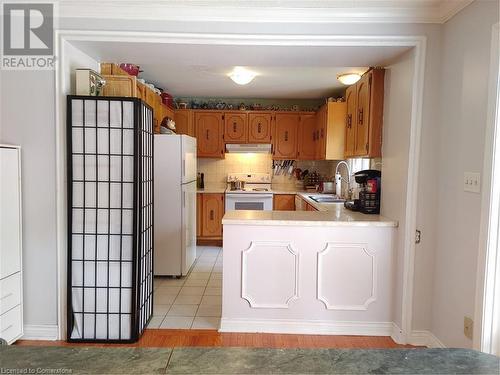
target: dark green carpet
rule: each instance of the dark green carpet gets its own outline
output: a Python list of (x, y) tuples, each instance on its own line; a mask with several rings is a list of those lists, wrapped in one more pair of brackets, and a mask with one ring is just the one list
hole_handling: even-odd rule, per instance
[(0, 374), (167, 374), (485, 374), (500, 375), (500, 358), (465, 349), (391, 349), (387, 350), (333, 349), (271, 349), (249, 348), (109, 348), (84, 347), (0, 347)]

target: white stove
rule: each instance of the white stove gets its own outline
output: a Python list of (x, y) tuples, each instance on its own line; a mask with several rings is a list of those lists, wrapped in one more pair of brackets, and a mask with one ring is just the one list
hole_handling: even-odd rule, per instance
[[(230, 173), (227, 177), (227, 182), (228, 184), (225, 195), (225, 207), (226, 211), (231, 210), (273, 210), (273, 195), (271, 189), (271, 177), (269, 173)], [(243, 189), (235, 190), (231, 190), (231, 181), (244, 181), (245, 185)]]

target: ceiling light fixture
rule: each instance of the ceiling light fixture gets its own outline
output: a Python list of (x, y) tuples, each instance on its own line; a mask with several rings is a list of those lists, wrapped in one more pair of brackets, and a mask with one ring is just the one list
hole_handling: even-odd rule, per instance
[(346, 85), (350, 85), (354, 84), (361, 79), (361, 75), (357, 73), (344, 73), (346, 74), (341, 74), (337, 76), (337, 78), (342, 84)]
[(257, 74), (243, 67), (235, 67), (232, 72), (228, 75), (235, 83), (241, 85), (245, 85), (249, 83), (255, 78)]

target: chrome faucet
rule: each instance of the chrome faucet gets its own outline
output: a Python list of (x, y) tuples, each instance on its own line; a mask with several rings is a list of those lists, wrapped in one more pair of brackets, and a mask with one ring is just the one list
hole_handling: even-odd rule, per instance
[[(342, 196), (342, 180), (344, 180), (347, 184), (347, 191), (349, 195), (350, 183), (350, 181), (351, 175), (349, 166), (347, 162), (343, 160), (339, 161), (336, 167), (335, 173), (336, 193), (337, 196), (340, 197)], [(347, 180), (342, 177), (339, 171), (339, 166), (344, 165), (347, 171)]]

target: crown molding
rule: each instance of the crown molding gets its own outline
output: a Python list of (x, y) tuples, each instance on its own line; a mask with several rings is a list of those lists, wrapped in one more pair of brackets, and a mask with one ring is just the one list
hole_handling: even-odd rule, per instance
[(80, 18), (138, 20), (154, 20), (190, 22), (232, 22), (259, 23), (419, 23), (444, 23), (474, 0), (319, 0), (305, 1), (291, 0), (287, 1), (267, 0), (259, 0), (251, 2), (239, 0), (162, 0), (143, 1), (137, 0), (86, 0), (60, 0), (59, 5), (59, 14), (61, 18)]

